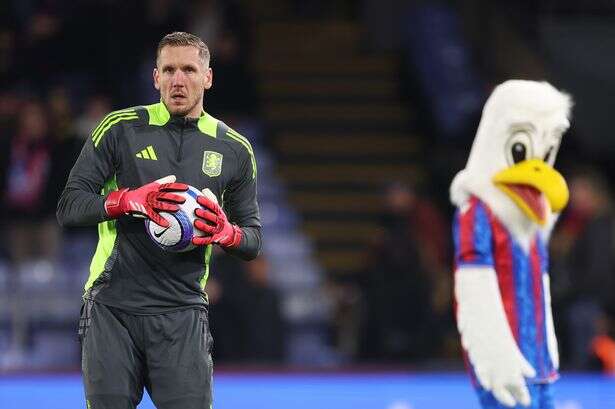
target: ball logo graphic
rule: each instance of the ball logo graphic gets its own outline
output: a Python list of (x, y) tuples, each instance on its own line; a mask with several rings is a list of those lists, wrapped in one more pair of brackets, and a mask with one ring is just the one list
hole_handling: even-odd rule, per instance
[[(201, 207), (196, 200), (196, 197), (205, 195), (194, 187), (190, 186), (186, 192), (178, 193), (187, 200), (179, 206), (179, 210), (175, 213), (163, 212), (159, 214), (169, 222), (170, 227), (162, 227), (151, 221), (149, 219), (145, 221), (146, 230), (151, 239), (160, 247), (165, 250), (173, 252), (183, 252), (191, 250), (197, 247), (192, 244), (192, 238), (195, 236), (203, 236), (203, 232), (195, 228), (193, 224), (195, 217), (194, 210)], [(217, 202), (215, 195), (207, 189), (206, 193), (209, 198)]]

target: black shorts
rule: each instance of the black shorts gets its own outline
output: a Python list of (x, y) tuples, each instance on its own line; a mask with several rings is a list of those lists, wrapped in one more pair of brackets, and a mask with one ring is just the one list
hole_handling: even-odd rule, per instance
[(200, 309), (188, 309), (156, 315), (132, 315), (115, 308), (87, 300), (82, 309), (79, 332), (81, 343), (83, 377), (88, 409), (134, 409), (142, 399), (143, 389), (147, 389), (157, 409), (210, 409), (212, 402), (212, 373), (213, 367), (211, 355), (212, 339), (209, 329), (207, 311)]

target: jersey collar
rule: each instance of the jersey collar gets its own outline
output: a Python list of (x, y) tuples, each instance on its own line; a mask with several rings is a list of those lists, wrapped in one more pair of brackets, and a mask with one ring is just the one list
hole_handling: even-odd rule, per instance
[[(158, 103), (146, 106), (149, 116), (149, 124), (152, 125), (162, 126), (168, 123), (173, 118), (162, 101)], [(216, 129), (217, 121), (202, 109), (200, 118), (189, 121), (195, 124), (202, 133), (215, 137), (216, 135)]]

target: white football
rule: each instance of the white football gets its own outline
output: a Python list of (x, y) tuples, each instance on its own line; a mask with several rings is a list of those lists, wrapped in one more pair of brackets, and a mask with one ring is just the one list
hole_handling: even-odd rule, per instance
[(192, 244), (192, 238), (205, 235), (201, 231), (193, 227), (195, 217), (194, 210), (201, 207), (196, 200), (198, 196), (206, 196), (217, 203), (217, 197), (207, 188), (203, 193), (190, 185), (186, 192), (175, 192), (186, 199), (184, 203), (179, 206), (179, 210), (173, 213), (169, 212), (160, 212), (160, 215), (170, 223), (169, 227), (162, 227), (153, 222), (148, 219), (145, 222), (146, 231), (152, 240), (160, 247), (165, 250), (173, 252), (183, 252), (191, 250), (197, 247)]

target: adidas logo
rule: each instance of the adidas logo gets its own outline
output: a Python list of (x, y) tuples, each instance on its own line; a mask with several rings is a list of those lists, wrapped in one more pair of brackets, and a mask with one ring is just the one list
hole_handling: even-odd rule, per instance
[(136, 155), (137, 158), (153, 160), (157, 160), (157, 157), (155, 152), (152, 146), (150, 144), (149, 146), (138, 153)]

